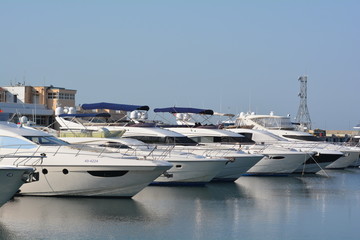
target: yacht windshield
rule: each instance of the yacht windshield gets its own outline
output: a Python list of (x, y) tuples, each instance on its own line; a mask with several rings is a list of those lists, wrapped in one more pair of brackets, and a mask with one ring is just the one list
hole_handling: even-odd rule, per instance
[(300, 135), (302, 136), (296, 135), (283, 135), (284, 137), (298, 140), (311, 141), (323, 141), (315, 136), (310, 136), (312, 135), (306, 136)]
[(163, 137), (145, 136), (134, 136), (130, 137), (139, 140), (148, 144), (165, 144), (184, 145), (193, 145), (191, 146), (197, 145), (197, 143), (191, 139), (187, 137)]
[(229, 136), (221, 137), (203, 136), (201, 137), (192, 137), (191, 139), (199, 143), (230, 143), (234, 144), (239, 143), (246, 143), (253, 142), (252, 140), (245, 137), (227, 137)]
[(35, 143), (39, 145), (68, 145), (70, 144), (57, 138), (52, 136), (23, 136), (26, 138)]
[(258, 124), (268, 129), (277, 129), (279, 130), (284, 129), (290, 130), (294, 129), (294, 127), (290, 120), (290, 118), (286, 117), (275, 118), (273, 117), (261, 117), (257, 118), (253, 118), (252, 120)]
[(252, 141), (244, 137), (214, 137), (214, 142), (229, 143), (242, 143)]

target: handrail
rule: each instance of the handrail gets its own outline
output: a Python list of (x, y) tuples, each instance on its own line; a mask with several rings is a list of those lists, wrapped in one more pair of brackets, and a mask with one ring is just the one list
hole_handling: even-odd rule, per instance
[[(18, 166), (21, 164), (24, 165), (32, 159), (36, 158), (37, 159), (41, 159), (36, 161), (30, 165), (38, 165), (36, 164), (40, 161), (42, 165), (43, 159), (44, 158), (46, 158), (46, 154), (40, 154), (39, 156), (29, 155), (0, 155), (0, 161), (7, 158), (13, 158), (17, 159), (13, 162), (13, 165)], [(19, 162), (17, 161), (21, 159), (23, 159), (23, 160)]]

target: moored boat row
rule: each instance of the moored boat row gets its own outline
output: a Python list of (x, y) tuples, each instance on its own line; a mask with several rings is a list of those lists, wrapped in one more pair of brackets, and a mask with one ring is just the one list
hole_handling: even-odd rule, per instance
[[(6, 157), (2, 158), (0, 164), (31, 168), (38, 176), (37, 181), (17, 187), (13, 194), (18, 190), (20, 195), (57, 196), (125, 197), (132, 197), (150, 184), (182, 185), (187, 184), (202, 185), (212, 181), (234, 181), (245, 175), (288, 175), (294, 173), (312, 173), (331, 168), (344, 168), (351, 165), (359, 156), (359, 150), (332, 146), (324, 143), (316, 145), (298, 141), (293, 142), (266, 129), (256, 128), (253, 122), (251, 128), (237, 125), (227, 129), (213, 125), (204, 125), (191, 119), (192, 115), (212, 115), (213, 111), (205, 109), (181, 108), (154, 109), (155, 112), (166, 112), (175, 115), (177, 119), (177, 126), (161, 122), (150, 122), (143, 118), (134, 118), (121, 123), (96, 122), (77, 118), (84, 117), (97, 117), (91, 114), (65, 114), (58, 112), (56, 120), (61, 126), (61, 132), (53, 132), (56, 136), (36, 129), (32, 126), (2, 122), (0, 126), (1, 140), (1, 154)], [(126, 111), (130, 112), (150, 109), (143, 106), (126, 105)], [(98, 103), (95, 107), (104, 107)], [(111, 107), (118, 107), (112, 103)]]

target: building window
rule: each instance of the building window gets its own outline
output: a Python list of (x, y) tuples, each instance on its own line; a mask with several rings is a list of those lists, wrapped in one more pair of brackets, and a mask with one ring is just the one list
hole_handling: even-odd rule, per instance
[(52, 92), (48, 93), (48, 99), (58, 99), (58, 93), (50, 93)]
[(75, 98), (75, 94), (65, 93), (61, 93), (51, 92), (49, 93), (48, 94), (48, 99), (65, 99), (69, 100), (67, 99), (74, 100)]
[(4, 91), (2, 92), (0, 92), (0, 102), (6, 102), (6, 92)]

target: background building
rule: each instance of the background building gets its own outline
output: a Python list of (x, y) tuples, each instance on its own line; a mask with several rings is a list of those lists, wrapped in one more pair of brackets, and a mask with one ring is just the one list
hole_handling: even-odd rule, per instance
[(54, 115), (56, 107), (62, 106), (75, 107), (75, 96), (77, 91), (53, 86), (27, 86), (24, 84), (19, 83), (13, 86), (8, 86), (0, 87), (0, 120), (5, 121), (11, 120), (17, 122), (21, 116), (26, 116), (31, 121), (35, 122), (37, 124), (47, 126), (53, 123), (54, 119)]

